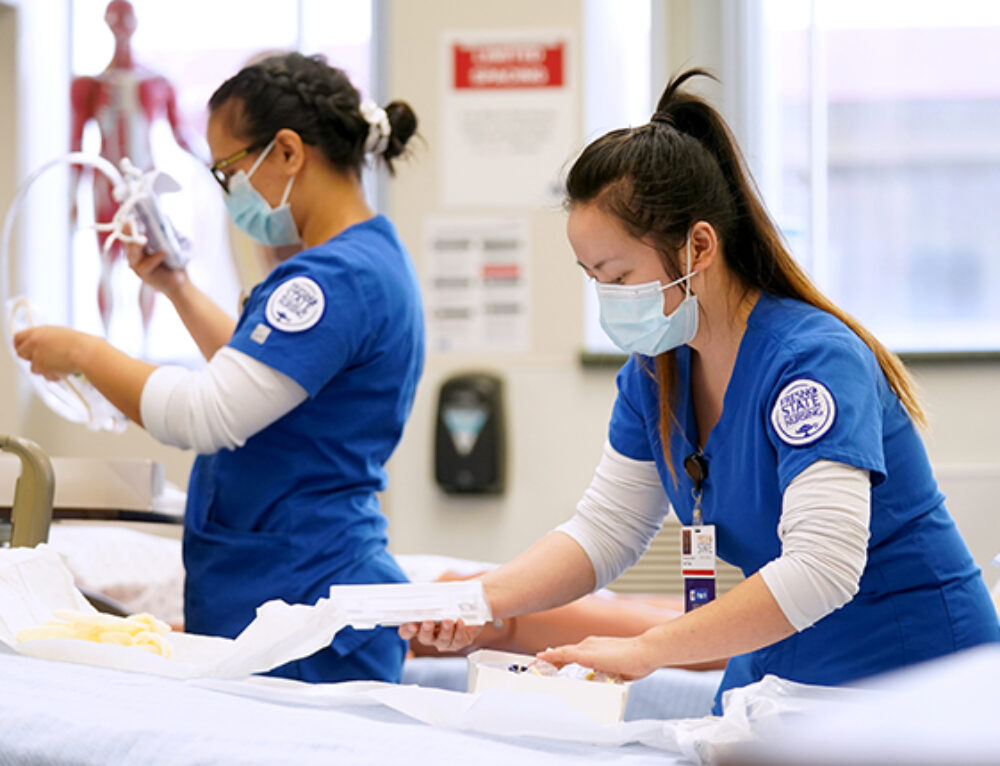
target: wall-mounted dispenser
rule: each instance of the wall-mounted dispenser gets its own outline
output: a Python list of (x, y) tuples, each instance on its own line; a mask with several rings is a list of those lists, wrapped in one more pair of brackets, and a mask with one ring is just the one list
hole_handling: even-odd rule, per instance
[(501, 378), (485, 373), (466, 373), (449, 378), (441, 385), (437, 407), (435, 445), (435, 479), (443, 490), (450, 493), (503, 493), (505, 485), (505, 434)]

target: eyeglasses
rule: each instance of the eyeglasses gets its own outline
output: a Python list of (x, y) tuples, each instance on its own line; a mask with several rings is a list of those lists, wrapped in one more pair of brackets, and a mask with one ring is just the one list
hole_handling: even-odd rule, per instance
[(228, 194), (229, 190), (229, 176), (222, 171), (228, 167), (251, 154), (262, 149), (270, 143), (270, 139), (257, 142), (211, 165), (209, 169), (215, 179), (220, 185), (224, 191)]

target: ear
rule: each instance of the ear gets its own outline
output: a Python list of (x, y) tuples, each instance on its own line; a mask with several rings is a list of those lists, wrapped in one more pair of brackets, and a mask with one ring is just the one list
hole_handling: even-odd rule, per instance
[(721, 255), (720, 246), (717, 234), (711, 224), (705, 221), (698, 221), (692, 226), (690, 237), (692, 268), (695, 272), (700, 272), (712, 266)]
[(284, 127), (275, 134), (275, 147), (273, 151), (283, 164), (283, 170), (289, 177), (300, 171), (305, 161), (305, 149), (303, 141), (297, 132)]

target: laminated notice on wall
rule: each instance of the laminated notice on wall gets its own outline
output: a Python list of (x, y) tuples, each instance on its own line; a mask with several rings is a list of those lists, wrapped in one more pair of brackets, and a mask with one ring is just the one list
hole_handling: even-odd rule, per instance
[(560, 174), (580, 140), (577, 87), (572, 67), (571, 33), (541, 31), (452, 33), (445, 35), (442, 46), (443, 95), (441, 100), (442, 202), (448, 206), (533, 206), (560, 203)]
[(429, 350), (438, 352), (526, 351), (530, 348), (529, 284), (528, 268), (530, 249), (529, 237), (530, 227), (528, 218), (436, 218), (428, 221), (425, 227), (425, 296), (427, 304)]

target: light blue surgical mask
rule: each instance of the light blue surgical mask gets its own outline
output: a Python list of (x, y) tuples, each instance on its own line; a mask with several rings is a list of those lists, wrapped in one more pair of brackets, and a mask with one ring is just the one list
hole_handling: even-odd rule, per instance
[[(690, 291), (690, 279), (695, 275), (691, 268), (690, 239), (687, 244), (687, 274), (679, 279), (664, 285), (657, 281), (635, 285), (595, 284), (600, 306), (600, 324), (611, 340), (625, 352), (655, 356), (690, 342), (696, 336), (698, 325), (697, 297)], [(666, 289), (685, 282), (685, 297), (677, 308), (667, 316), (663, 312), (663, 293)]]
[(225, 198), (226, 206), (236, 226), (254, 239), (264, 244), (272, 246), (292, 245), (299, 242), (301, 238), (291, 212), (288, 200), (295, 177), (289, 179), (278, 207), (272, 209), (267, 201), (252, 185), (249, 180), (275, 145), (274, 139), (267, 146), (248, 172), (241, 170), (234, 174), (228, 181), (228, 194)]

